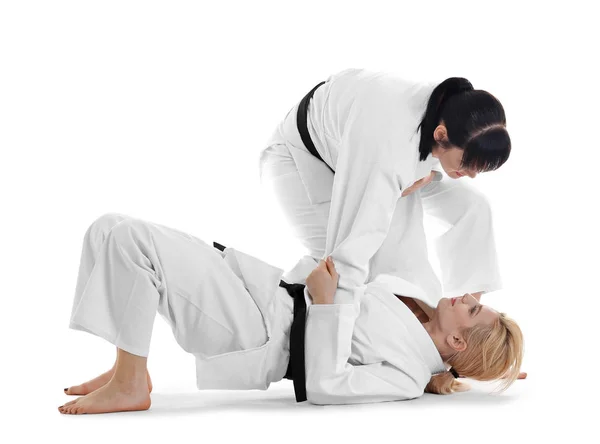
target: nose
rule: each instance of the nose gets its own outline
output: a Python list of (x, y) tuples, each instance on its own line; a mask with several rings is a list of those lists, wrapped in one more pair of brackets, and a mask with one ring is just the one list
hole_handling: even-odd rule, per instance
[(471, 294), (467, 293), (461, 298), (461, 303), (469, 305), (471, 305), (474, 303), (476, 306), (477, 302), (477, 301)]
[(477, 172), (472, 170), (468, 170), (467, 173), (467, 175), (471, 178), (475, 178), (477, 176)]

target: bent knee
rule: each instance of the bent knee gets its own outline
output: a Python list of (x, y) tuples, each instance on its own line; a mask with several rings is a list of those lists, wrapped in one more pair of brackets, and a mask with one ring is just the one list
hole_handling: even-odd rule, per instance
[(105, 213), (99, 217), (92, 223), (90, 227), (95, 227), (99, 229), (107, 228), (111, 228), (122, 221), (128, 218), (128, 216), (118, 213)]
[(111, 228), (110, 232), (111, 236), (116, 239), (122, 241), (131, 239), (146, 231), (148, 223), (146, 221), (129, 217), (122, 219)]
[(100, 238), (101, 241), (106, 238), (107, 234), (117, 225), (128, 218), (128, 216), (122, 214), (116, 213), (106, 213), (94, 220), (88, 228), (86, 232), (85, 237), (91, 237), (95, 239)]

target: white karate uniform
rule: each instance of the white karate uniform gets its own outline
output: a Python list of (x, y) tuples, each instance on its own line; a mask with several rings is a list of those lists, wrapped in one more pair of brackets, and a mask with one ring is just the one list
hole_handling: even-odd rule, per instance
[[(264, 389), (284, 376), (289, 360), (289, 334), (293, 316), (293, 300), (279, 284), (283, 271), (233, 248), (227, 248), (221, 252), (196, 237), (168, 227), (119, 214), (107, 214), (96, 220), (85, 233), (70, 327), (97, 335), (125, 351), (147, 357), (156, 310), (168, 321), (179, 345), (196, 357), (197, 385), (199, 389)], [(312, 305), (308, 306), (305, 338), (307, 399), (314, 404), (343, 404), (411, 399), (421, 395), (431, 376), (446, 369), (427, 332), (412, 313), (392, 292), (417, 297), (420, 290), (398, 277), (394, 282), (371, 282), (359, 314), (353, 304)], [(313, 269), (314, 259), (302, 261), (302, 266)]]
[[(275, 130), (260, 158), (261, 180), (270, 187), (291, 226), (312, 257), (319, 259), (331, 254), (341, 277), (335, 302), (348, 303), (355, 301), (364, 283), (383, 273), (401, 277), (426, 291), (426, 303), (435, 307), (443, 294), (450, 297), (478, 291), (492, 291), (501, 288), (490, 208), (485, 197), (463, 180), (442, 179), (440, 163), (430, 155), (420, 162), (418, 148), (420, 137), (417, 128), (423, 116), (429, 97), (435, 86), (408, 81), (392, 75), (354, 69), (349, 69), (332, 76), (317, 89), (308, 107), (308, 132), (324, 163), (312, 155), (303, 144), (296, 126), (297, 104)], [(423, 211), (444, 223), (445, 231), (435, 242), (442, 274), (443, 288), (428, 260), (425, 233), (422, 223)], [(401, 199), (402, 191), (432, 171), (436, 171), (433, 183)], [(411, 218), (417, 218), (420, 223), (407, 225)]]

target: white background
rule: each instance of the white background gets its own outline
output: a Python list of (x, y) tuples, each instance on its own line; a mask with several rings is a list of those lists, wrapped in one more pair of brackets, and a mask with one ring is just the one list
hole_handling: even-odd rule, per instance
[[(600, 40), (591, 2), (430, 2), (226, 1), (218, 2), (96, 1), (21, 1), (0, 2), (0, 202), (1, 313), (1, 433), (17, 433), (8, 442), (23, 442), (31, 438), (89, 442), (170, 440), (176, 442), (380, 441), (523, 442), (528, 439), (570, 438), (577, 442), (591, 442), (599, 437), (591, 422), (597, 416), (598, 208), (596, 168), (599, 157), (597, 44)], [(68, 400), (61, 388), (84, 381), (109, 368), (114, 357), (113, 346), (88, 334), (67, 329), (83, 235), (90, 223), (105, 212), (120, 212), (190, 232), (208, 242), (216, 240), (288, 269), (303, 252), (258, 181), (258, 155), (279, 120), (315, 83), (348, 66), (384, 70), (431, 82), (460, 75), (497, 96), (505, 107), (514, 151), (505, 167), (474, 179), (492, 202), (505, 289), (485, 296), (483, 301), (519, 320), (526, 338), (525, 370), (530, 375), (499, 397), (487, 394), (494, 387), (477, 383), (470, 392), (445, 397), (430, 395), (408, 402), (325, 408), (295, 403), (289, 380), (274, 384), (267, 392), (200, 392), (195, 389), (193, 358), (178, 348), (162, 318), (157, 317), (149, 364), (154, 383), (153, 406), (149, 412), (71, 417), (60, 415), (55, 408)]]

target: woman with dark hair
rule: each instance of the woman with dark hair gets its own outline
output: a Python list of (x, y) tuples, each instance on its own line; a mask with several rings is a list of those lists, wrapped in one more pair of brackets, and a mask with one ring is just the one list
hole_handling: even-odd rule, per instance
[[(312, 259), (313, 265), (328, 255), (334, 259), (340, 275), (336, 303), (349, 303), (356, 299), (360, 285), (382, 275), (401, 276), (423, 289), (429, 305), (435, 307), (442, 296), (451, 297), (471, 293), (479, 300), (482, 293), (501, 288), (490, 208), (486, 199), (482, 194), (459, 179), (464, 176), (473, 178), (479, 173), (498, 169), (507, 161), (512, 147), (501, 102), (488, 92), (475, 89), (465, 78), (450, 78), (436, 85), (418, 83), (387, 74), (355, 69), (349, 69), (334, 75), (314, 88), (291, 110), (277, 128), (260, 158), (261, 180), (270, 185), (280, 206), (298, 238), (309, 252), (304, 261)], [(441, 284), (428, 261), (424, 224), (406, 224), (414, 218), (422, 220), (424, 213), (440, 221), (445, 231), (434, 241), (441, 270)], [(306, 267), (298, 266), (291, 278), (301, 282), (309, 271)]]

